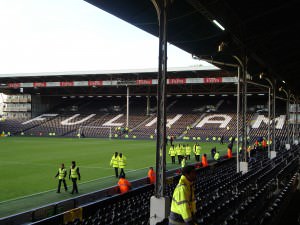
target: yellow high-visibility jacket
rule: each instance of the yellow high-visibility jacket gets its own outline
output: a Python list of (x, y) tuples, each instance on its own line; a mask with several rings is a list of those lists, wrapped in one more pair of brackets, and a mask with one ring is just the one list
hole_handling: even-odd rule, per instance
[(200, 155), (201, 153), (201, 146), (197, 145), (196, 148), (195, 155)]
[(170, 147), (169, 151), (169, 155), (172, 156), (176, 156), (176, 152), (175, 148), (171, 147)]
[(181, 150), (179, 146), (176, 146), (175, 148), (177, 156), (178, 155), (182, 155), (182, 154)]
[(79, 167), (75, 166), (74, 168), (71, 167), (70, 171), (71, 169), (70, 177), (73, 178), (78, 178), (77, 168)]
[(180, 155), (184, 156), (185, 154), (185, 149), (181, 144), (180, 149)]
[(118, 168), (119, 166), (119, 156), (116, 156), (115, 158), (115, 154), (114, 154), (111, 159), (110, 163), (110, 167), (111, 166), (115, 168)]
[[(193, 220), (193, 216), (196, 212), (196, 203), (194, 193), (194, 189), (192, 183), (183, 175), (182, 175), (177, 186), (176, 187), (174, 191), (171, 206), (171, 212), (175, 213), (176, 214), (181, 215), (182, 218), (186, 223)], [(171, 223), (174, 222), (176, 223), (176, 221), (170, 221)]]
[(65, 168), (59, 168), (58, 171), (59, 175), (58, 178), (61, 179), (65, 179), (65, 178), (67, 174), (67, 172)]
[(190, 146), (186, 146), (186, 155), (190, 155), (192, 151)]
[(217, 151), (214, 156), (214, 158), (215, 160), (219, 160), (220, 159), (220, 155)]
[(122, 157), (119, 157), (119, 168), (125, 168), (126, 164), (126, 158), (123, 154)]

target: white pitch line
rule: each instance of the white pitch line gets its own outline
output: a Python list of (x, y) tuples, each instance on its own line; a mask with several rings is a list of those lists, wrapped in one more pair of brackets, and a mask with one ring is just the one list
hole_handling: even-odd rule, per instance
[(8, 160), (4, 161), (2, 159), (2, 161), (0, 160), (1, 163), (6, 164), (12, 164), (25, 165), (36, 166), (51, 167), (49, 166), (53, 167), (53, 164), (39, 163), (22, 162), (16, 161), (6, 161)]
[(113, 169), (108, 167), (94, 166), (80, 166), (80, 168), (94, 169), (108, 169), (106, 170), (111, 169)]

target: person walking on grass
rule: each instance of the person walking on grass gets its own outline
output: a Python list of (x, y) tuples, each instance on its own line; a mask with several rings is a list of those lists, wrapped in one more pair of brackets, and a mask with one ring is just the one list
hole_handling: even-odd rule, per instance
[(118, 178), (119, 161), (119, 159), (118, 152), (115, 152), (111, 159), (110, 163), (110, 167), (111, 166), (114, 168), (115, 172), (115, 177)]
[(120, 177), (123, 176), (125, 177), (126, 176), (124, 170), (124, 169), (126, 166), (126, 157), (121, 153), (119, 153), (119, 157), (118, 159), (120, 171)]
[(72, 161), (72, 166), (71, 164), (69, 175), (69, 179), (71, 179), (73, 184), (73, 188), (72, 189), (71, 194), (74, 194), (74, 191), (77, 195), (78, 193), (77, 179), (80, 180), (81, 178), (80, 172), (79, 171), (79, 167), (76, 166), (76, 162), (74, 161)]
[(201, 151), (201, 147), (198, 143), (195, 147), (195, 158), (198, 163), (200, 160)]
[(55, 174), (55, 179), (57, 176), (59, 180), (58, 185), (57, 193), (60, 193), (61, 183), (63, 183), (65, 191), (69, 190), (68, 189), (66, 184), (66, 180), (65, 179), (67, 175), (67, 171), (64, 165), (64, 163), (62, 163), (60, 168), (58, 170), (56, 176)]
[(221, 160), (220, 159), (220, 153), (218, 152), (216, 152), (214, 156), (214, 160), (217, 161)]
[(169, 155), (171, 156), (172, 164), (175, 164), (175, 160), (176, 152), (174, 145), (171, 145), (170, 149), (169, 150)]
[(188, 160), (190, 160), (190, 156), (192, 151), (191, 146), (190, 147), (188, 143), (185, 148), (185, 154)]

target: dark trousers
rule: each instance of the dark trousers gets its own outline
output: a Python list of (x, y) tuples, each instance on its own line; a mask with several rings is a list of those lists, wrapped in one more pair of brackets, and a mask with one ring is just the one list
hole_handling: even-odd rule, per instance
[(58, 187), (57, 192), (58, 194), (60, 192), (61, 184), (63, 181), (65, 191), (67, 191), (67, 187), (65, 179), (59, 179)]
[(78, 193), (77, 180), (77, 178), (71, 178), (73, 184), (73, 188), (71, 194), (75, 193), (73, 192)]
[(186, 155), (188, 157), (186, 158), (190, 160), (190, 155)]
[(182, 159), (182, 155), (178, 155), (178, 163), (180, 164)]
[(214, 157), (215, 153), (211, 153), (211, 157), (214, 161)]
[(118, 177), (118, 168), (116, 167), (114, 167), (115, 171), (115, 175), (117, 179)]
[(121, 168), (120, 173), (120, 177), (123, 175), (125, 178), (125, 173), (123, 168)]
[(199, 162), (200, 160), (200, 155), (195, 155), (196, 161)]
[(175, 164), (175, 156), (171, 156), (172, 162), (172, 164)]
[[(168, 225), (173, 225), (184, 224), (188, 225), (186, 224), (196, 224), (196, 221), (194, 219), (189, 222), (186, 223), (183, 219), (181, 215), (173, 212), (170, 212)], [(165, 224), (164, 222), (163, 224)]]

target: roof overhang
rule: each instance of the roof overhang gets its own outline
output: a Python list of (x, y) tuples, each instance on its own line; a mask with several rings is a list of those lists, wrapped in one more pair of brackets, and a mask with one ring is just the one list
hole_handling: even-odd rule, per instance
[[(278, 84), (283, 79), (288, 84), (288, 88), (295, 92), (299, 93), (300, 87), (299, 82), (294, 82), (295, 77), (299, 76), (300, 72), (300, 68), (298, 64), (300, 60), (300, 47), (298, 43), (300, 32), (300, 23), (296, 20), (300, 6), (300, 2), (296, 0), (276, 1), (228, 1), (218, 0), (214, 1), (208, 0), (175, 0), (171, 2), (168, 13), (168, 41), (178, 47), (192, 54), (199, 56), (212, 56), (218, 60), (231, 60), (230, 63), (238, 63), (231, 57), (227, 55), (247, 56), (247, 70), (252, 75), (257, 75), (262, 72), (267, 73), (271, 78), (275, 78)], [(156, 12), (150, 0), (131, 0), (130, 2), (122, 0), (84, 0), (158, 37), (158, 24)], [(218, 46), (221, 42), (225, 42), (230, 52), (224, 55), (217, 53)], [(218, 21), (226, 28), (224, 32), (213, 23), (213, 18)]]

